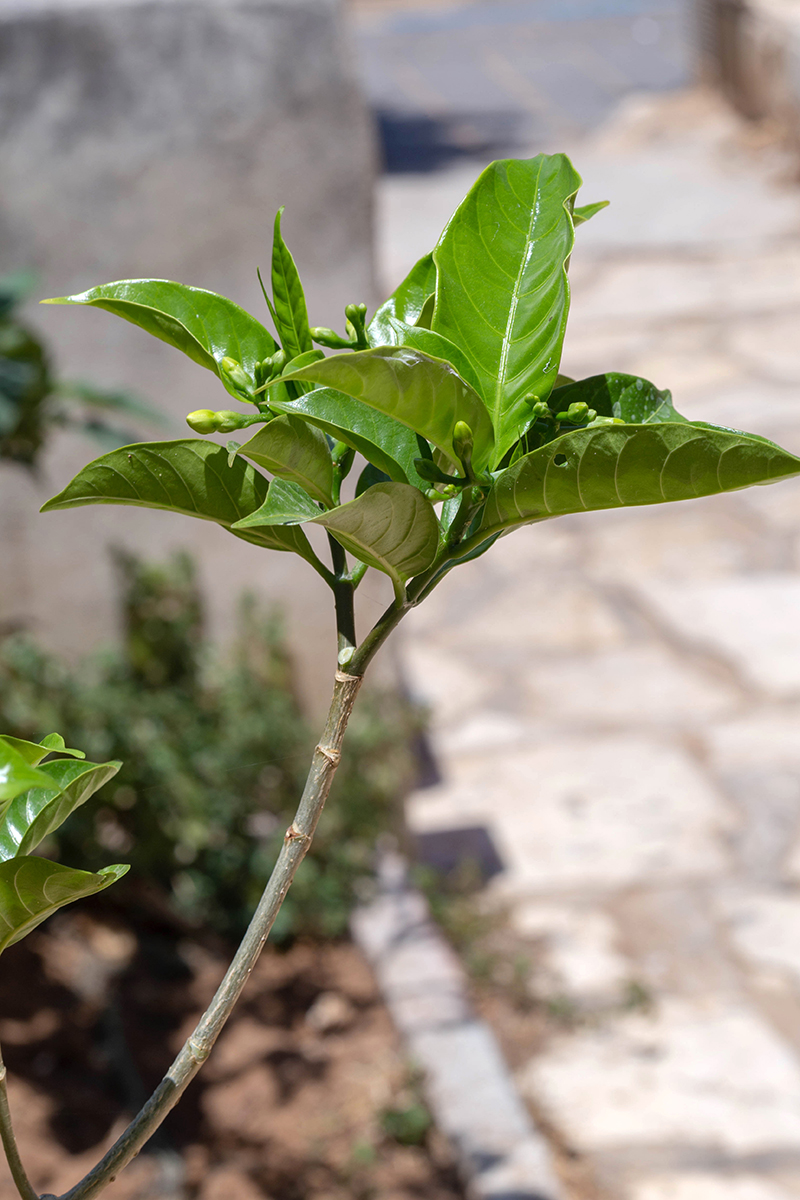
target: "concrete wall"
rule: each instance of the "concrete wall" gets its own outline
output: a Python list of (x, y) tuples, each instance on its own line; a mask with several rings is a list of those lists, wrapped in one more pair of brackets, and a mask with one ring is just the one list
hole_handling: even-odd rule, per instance
[[(39, 272), (41, 297), (70, 293), (113, 279), (145, 276), (172, 278), (225, 293), (257, 315), (267, 317), (254, 269), (269, 267), (272, 217), (285, 204), (284, 232), (307, 286), (313, 323), (342, 326), (345, 302), (374, 299), (371, 252), (374, 151), (370, 120), (359, 91), (338, 0), (13, 0), (0, 6), (0, 272), (31, 266)], [(321, 673), (329, 677), (332, 642), (326, 590), (309, 568), (291, 555), (255, 551), (210, 524), (132, 509), (97, 508), (39, 517), (37, 507), (98, 451), (87, 440), (60, 436), (52, 445), (38, 481), (13, 468), (0, 467), (0, 622), (21, 622), (73, 656), (114, 636), (108, 543), (116, 542), (157, 556), (180, 544), (200, 555), (214, 632), (225, 634), (235, 596), (244, 585), (286, 604), (308, 691)], [(187, 433), (182, 416), (196, 408), (231, 406), (215, 376), (106, 312), (39, 307), (30, 316), (52, 348), (61, 374), (136, 390), (170, 415), (176, 437)]]
[(698, 42), (701, 72), (705, 79), (720, 87), (730, 101), (744, 116), (756, 120), (770, 119), (776, 122), (787, 141), (800, 153), (800, 9), (795, 0), (696, 0)]

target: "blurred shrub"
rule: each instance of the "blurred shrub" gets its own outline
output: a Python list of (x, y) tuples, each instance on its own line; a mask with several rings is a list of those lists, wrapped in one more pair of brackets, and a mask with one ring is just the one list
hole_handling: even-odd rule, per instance
[[(204, 638), (202, 604), (192, 560), (181, 554), (162, 568), (118, 553), (123, 633), (122, 652), (71, 671), (27, 638), (10, 638), (0, 645), (0, 728), (21, 737), (38, 738), (55, 728), (93, 760), (121, 759), (124, 767), (98, 800), (77, 811), (58, 834), (57, 854), (93, 870), (107, 861), (109, 851), (132, 864), (131, 887), (148, 880), (162, 889), (177, 912), (226, 935), (239, 936), (257, 902), (299, 798), (314, 740), (299, 707), (279, 619), (262, 613), (251, 599), (242, 602), (233, 652), (224, 660), (212, 654)], [(336, 936), (343, 933), (360, 885), (369, 874), (376, 837), (400, 826), (400, 801), (413, 782), (418, 717), (398, 695), (373, 693), (348, 730), (345, 754), (312, 848), (280, 913), (274, 936), (281, 941), (297, 935)]]

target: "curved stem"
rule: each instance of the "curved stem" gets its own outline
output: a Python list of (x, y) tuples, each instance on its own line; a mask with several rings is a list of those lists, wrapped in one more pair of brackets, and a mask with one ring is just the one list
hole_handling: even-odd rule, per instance
[(29, 1181), (20, 1157), (12, 1125), (7, 1092), (7, 1071), (0, 1052), (0, 1136), (14, 1183), (22, 1200), (39, 1200), (38, 1195)]
[[(303, 793), (294, 820), (287, 830), (278, 860), (245, 935), (211, 1003), (156, 1090), (125, 1131), (97, 1165), (76, 1185), (62, 1196), (61, 1200), (91, 1200), (132, 1160), (173, 1107), (205, 1061), (234, 1006), (258, 958), (297, 869), (309, 847), (340, 759), (343, 737), (361, 682), (363, 671), (357, 675), (336, 672), (334, 691), (323, 735), (315, 750)], [(23, 1194), (23, 1200), (38, 1200), (32, 1190)]]
[[(394, 600), (352, 656), (347, 673), (336, 671), (334, 691), (323, 735), (315, 750), (298, 810), (285, 835), (283, 847), (247, 931), (213, 999), (156, 1090), (101, 1161), (59, 1200), (93, 1200), (136, 1155), (179, 1099), (208, 1056), (245, 985), (260, 954), (299, 865), (308, 850), (340, 759), (343, 738), (364, 673), (376, 652), (403, 617), (464, 553), (463, 547), (443, 550), (434, 566), (411, 582), (404, 597)], [(0, 1132), (21, 1200), (38, 1200), (23, 1170), (12, 1133), (5, 1088), (5, 1070), (0, 1059)], [(337, 626), (340, 637), (350, 638), (352, 621), (353, 583), (340, 577), (335, 583), (348, 593), (337, 598)]]

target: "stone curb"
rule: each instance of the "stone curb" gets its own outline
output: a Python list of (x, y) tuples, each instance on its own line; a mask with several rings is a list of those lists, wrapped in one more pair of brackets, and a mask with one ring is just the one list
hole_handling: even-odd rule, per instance
[(405, 862), (396, 854), (383, 855), (378, 869), (378, 891), (373, 901), (355, 911), (351, 924), (353, 936), (372, 966), (385, 1002), (413, 1060), (424, 1070), (426, 1094), (439, 1129), (451, 1140), (472, 1200), (564, 1200), (554, 1172), (548, 1145), (531, 1121), (489, 1026), (473, 1014), (467, 998), (463, 968), (430, 916), (424, 897), (408, 884)]

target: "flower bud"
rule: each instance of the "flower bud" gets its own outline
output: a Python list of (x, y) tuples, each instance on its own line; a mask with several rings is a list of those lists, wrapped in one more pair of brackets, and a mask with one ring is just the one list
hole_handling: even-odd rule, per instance
[(539, 419), (549, 419), (552, 415), (548, 404), (544, 401), (537, 399), (531, 406), (531, 410), (534, 420)]
[(217, 431), (217, 427), (216, 420), (217, 414), (210, 410), (205, 409), (194, 411), (187, 415), (186, 421), (190, 428), (196, 432), (202, 434), (209, 434)]
[(332, 349), (354, 349), (354, 341), (343, 338), (330, 328), (324, 327), (312, 327), (309, 331), (313, 341)]
[(239, 429), (244, 428), (252, 423), (254, 419), (249, 416), (230, 410), (220, 410), (215, 415), (215, 424), (217, 432), (227, 433)]
[(474, 440), (472, 431), (469, 425), (463, 421), (458, 421), (455, 425), (453, 435), (453, 448), (458, 458), (463, 462), (471, 460), (473, 449)]
[(580, 423), (588, 419), (589, 407), (585, 402), (572, 402), (567, 409), (567, 418), (574, 423)]
[(253, 382), (244, 370), (241, 364), (236, 360), (228, 356), (224, 356), (220, 363), (220, 368), (225, 379), (238, 389), (250, 393), (253, 388)]

